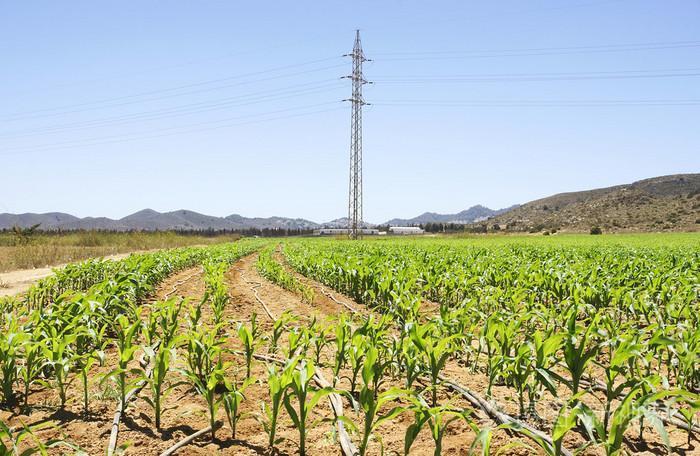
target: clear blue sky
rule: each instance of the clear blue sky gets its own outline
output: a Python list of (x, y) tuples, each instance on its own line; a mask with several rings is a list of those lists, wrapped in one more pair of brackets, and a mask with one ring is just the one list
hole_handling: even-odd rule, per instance
[(340, 77), (351, 73), (351, 59), (341, 57), (352, 50), (355, 29), (359, 27), (366, 56), (365, 77), (376, 84), (365, 87), (364, 134), (364, 219), (373, 223), (428, 212), (455, 213), (478, 203), (497, 209), (558, 193), (609, 186), (666, 174), (700, 172), (700, 0), (596, 0), (410, 1), (225, 1), (113, 2), (44, 0), (0, 2), (0, 59), (3, 63), (0, 90), (0, 212), (67, 212), (79, 216), (122, 217), (147, 207), (164, 212), (183, 208), (211, 215), (280, 216), (305, 218), (319, 222), (347, 216), (350, 133), (349, 81)]

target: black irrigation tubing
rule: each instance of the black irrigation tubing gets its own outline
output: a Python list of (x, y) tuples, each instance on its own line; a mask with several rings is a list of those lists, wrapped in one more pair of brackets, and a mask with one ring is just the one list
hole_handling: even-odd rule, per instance
[(273, 322), (277, 320), (264, 302), (260, 298), (258, 295), (257, 288), (261, 287), (263, 284), (262, 282), (250, 281), (245, 278), (242, 268), (235, 268), (239, 271), (242, 278), (247, 284), (257, 284), (253, 286), (252, 285), (251, 289), (254, 293), (256, 300), (261, 304), (268, 315)]
[[(498, 410), (487, 401), (473, 391), (442, 375), (438, 376), (445, 386), (459, 393), (467, 399), (473, 405), (479, 408), (496, 422), (505, 424), (514, 423), (519, 425), (548, 444), (552, 450), (554, 448), (552, 439), (538, 430), (515, 418)], [(564, 448), (561, 448), (561, 454), (565, 456), (574, 456), (571, 452)]]
[[(660, 400), (653, 403), (658, 409), (662, 409), (666, 411), (666, 416), (663, 416), (658, 413), (654, 414), (666, 424), (671, 424), (688, 432), (688, 430), (698, 432), (700, 431), (700, 423), (694, 420), (691, 421), (690, 430), (687, 422), (681, 421), (682, 417), (679, 416), (677, 411), (671, 410), (669, 406), (664, 402)], [(600, 392), (607, 393), (607, 387), (602, 382), (595, 380), (591, 384), (590, 377), (588, 381), (584, 379), (580, 380), (580, 385)], [(623, 400), (628, 396), (626, 392), (615, 397), (614, 399)], [(564, 380), (573, 381), (571, 378), (564, 378)]]
[(161, 454), (160, 456), (170, 456), (174, 454), (178, 449), (188, 444), (192, 441), (201, 436), (218, 429), (223, 426), (223, 421), (216, 421), (213, 426), (209, 426), (186, 437)]
[[(120, 421), (121, 417), (132, 397), (137, 396), (145, 386), (147, 382), (144, 380), (138, 382), (136, 388), (132, 389), (125, 397), (124, 402), (119, 404), (114, 416), (110, 438), (107, 454), (109, 456), (113, 456), (115, 452), (117, 441)], [(146, 366), (146, 377), (150, 377), (152, 370), (152, 360), (149, 360), (147, 365), (145, 361), (145, 353), (140, 356), (139, 362), (142, 367)], [(152, 348), (155, 350), (161, 342), (157, 341)]]
[[(343, 422), (336, 420), (335, 425), (342, 452), (346, 456), (357, 456), (359, 452), (352, 442)], [(336, 417), (343, 416), (343, 410), (342, 399), (338, 393), (333, 392), (328, 396), (330, 406)], [(318, 370), (312, 377), (320, 388), (333, 387), (323, 376)], [(277, 363), (281, 365), (286, 365), (285, 361), (267, 356), (263, 355), (253, 354), (254, 357), (261, 360)], [(244, 353), (235, 352), (242, 355)]]
[(200, 274), (204, 272), (203, 266), (199, 271), (195, 273), (184, 279), (178, 281), (172, 286), (173, 290), (164, 295), (164, 299), (166, 299), (167, 300), (169, 296), (177, 291), (177, 287), (182, 284), (186, 282), (193, 277)]

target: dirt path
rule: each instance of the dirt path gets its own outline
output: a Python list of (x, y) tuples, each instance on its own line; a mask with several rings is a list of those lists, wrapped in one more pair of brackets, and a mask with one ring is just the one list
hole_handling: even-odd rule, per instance
[[(7, 296), (11, 296), (26, 292), (35, 281), (45, 278), (53, 274), (53, 269), (63, 269), (68, 263), (52, 267), (29, 269), (24, 269), (0, 273), (0, 297)], [(132, 253), (144, 253), (149, 251), (138, 251), (136, 252), (116, 254), (102, 257), (107, 260), (119, 260), (127, 257)]]

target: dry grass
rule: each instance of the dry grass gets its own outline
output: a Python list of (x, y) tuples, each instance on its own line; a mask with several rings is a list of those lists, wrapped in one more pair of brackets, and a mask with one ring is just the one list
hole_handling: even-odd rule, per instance
[(92, 258), (137, 251), (171, 248), (195, 245), (207, 245), (236, 240), (242, 236), (236, 235), (209, 237), (197, 235), (184, 235), (171, 232), (132, 232), (122, 233), (91, 231), (81, 231), (59, 234), (35, 234), (25, 239), (21, 239), (11, 233), (0, 233), (0, 273), (13, 270), (55, 266), (60, 264)]

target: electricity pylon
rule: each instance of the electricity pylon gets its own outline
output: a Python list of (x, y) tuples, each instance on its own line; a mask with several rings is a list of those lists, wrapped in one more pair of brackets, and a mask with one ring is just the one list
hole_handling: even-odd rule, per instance
[(362, 183), (362, 106), (366, 104), (362, 96), (362, 85), (369, 83), (364, 77), (362, 71), (362, 63), (370, 60), (365, 58), (360, 41), (359, 28), (356, 32), (356, 36), (352, 53), (344, 56), (351, 56), (353, 60), (353, 74), (345, 77), (351, 79), (353, 89), (351, 98), (344, 100), (352, 102), (351, 129), (351, 150), (349, 192), (348, 237), (355, 240), (362, 237), (363, 231), (363, 206)]

